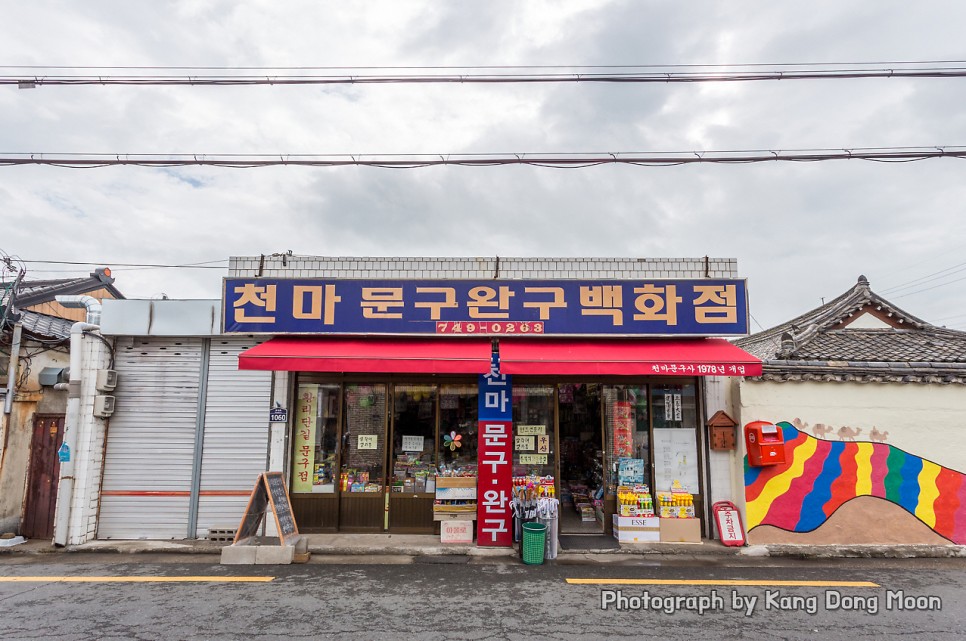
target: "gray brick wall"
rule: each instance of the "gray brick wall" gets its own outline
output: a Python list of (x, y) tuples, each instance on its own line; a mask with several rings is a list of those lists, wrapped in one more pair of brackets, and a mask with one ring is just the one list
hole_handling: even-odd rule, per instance
[(554, 279), (632, 279), (643, 278), (660, 279), (737, 278), (737, 260), (733, 258), (551, 258), (487, 257), (468, 258), (452, 257), (335, 257), (267, 255), (230, 258), (229, 276), (242, 277), (260, 275), (266, 277), (292, 278), (305, 277), (399, 279)]

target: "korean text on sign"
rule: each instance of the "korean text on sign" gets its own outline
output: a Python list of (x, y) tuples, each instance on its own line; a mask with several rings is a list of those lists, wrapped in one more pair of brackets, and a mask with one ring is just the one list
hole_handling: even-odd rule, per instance
[(736, 279), (655, 280), (531, 280), (477, 281), (380, 279), (376, 280), (245, 278), (226, 278), (224, 290), (224, 328), (226, 332), (371, 334), (598, 335), (741, 335), (748, 332), (746, 282)]

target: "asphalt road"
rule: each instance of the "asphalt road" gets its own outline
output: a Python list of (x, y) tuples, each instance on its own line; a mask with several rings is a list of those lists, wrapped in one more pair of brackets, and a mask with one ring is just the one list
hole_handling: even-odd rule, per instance
[[(640, 556), (602, 563), (558, 562), (552, 565), (524, 566), (514, 559), (467, 559), (463, 557), (424, 557), (314, 558), (311, 564), (286, 566), (219, 566), (208, 556), (62, 554), (50, 556), (0, 556), (0, 640), (31, 639), (341, 639), (451, 639), (455, 640), (632, 639), (949, 639), (966, 638), (966, 559), (878, 560), (792, 560), (728, 558), (656, 560)], [(829, 582), (871, 582), (879, 587), (824, 585)], [(816, 585), (782, 585), (789, 581), (810, 581)], [(572, 580), (599, 581), (583, 585)]]

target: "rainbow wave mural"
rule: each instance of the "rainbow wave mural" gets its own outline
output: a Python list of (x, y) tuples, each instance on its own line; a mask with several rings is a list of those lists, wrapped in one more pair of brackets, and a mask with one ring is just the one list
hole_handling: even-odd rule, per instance
[(788, 422), (777, 423), (783, 432), (786, 450), (786, 464), (759, 468), (749, 466), (745, 456), (745, 487), (748, 530), (760, 525), (769, 525), (793, 532), (809, 532), (819, 528), (843, 503), (860, 496), (872, 496), (895, 503), (927, 525), (938, 534), (957, 544), (966, 544), (966, 475), (884, 443), (831, 441), (815, 438), (797, 429)]

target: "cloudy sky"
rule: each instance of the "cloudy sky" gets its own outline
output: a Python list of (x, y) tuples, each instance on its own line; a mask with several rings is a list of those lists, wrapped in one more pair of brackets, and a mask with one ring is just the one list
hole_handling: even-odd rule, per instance
[[(31, 261), (185, 264), (290, 250), (298, 254), (337, 255), (735, 257), (749, 284), (753, 317), (764, 328), (781, 322), (849, 289), (861, 273), (898, 306), (937, 324), (966, 329), (966, 184), (963, 160), (938, 159), (897, 164), (848, 161), (659, 167), (605, 166), (587, 169), (437, 167), (421, 169), (335, 168), (0, 168), (0, 249)], [(966, 145), (966, 79), (869, 79), (688, 84), (419, 85), (202, 87), (0, 87), (0, 153), (372, 154), (668, 151)], [(280, 67), (307, 66), (710, 65), (962, 60), (966, 6), (945, 1), (637, 2), (624, 0), (424, 1), (411, 0), (246, 2), (207, 0), (164, 2), (8, 2), (0, 48), (1, 75), (40, 73), (16, 65)], [(212, 269), (114, 268), (118, 286), (130, 297), (216, 298), (222, 272)], [(31, 262), (30, 278), (60, 277), (62, 266)]]

